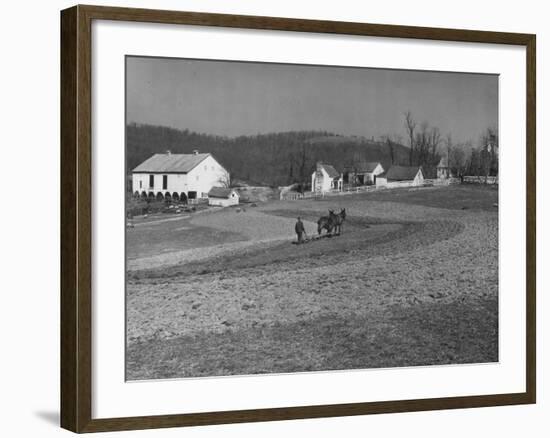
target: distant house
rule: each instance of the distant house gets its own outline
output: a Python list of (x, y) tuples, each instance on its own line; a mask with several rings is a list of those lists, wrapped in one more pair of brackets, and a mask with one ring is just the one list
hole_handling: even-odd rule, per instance
[(209, 192), (213, 187), (227, 184), (229, 180), (229, 173), (211, 154), (195, 151), (191, 154), (173, 154), (169, 152), (162, 154), (155, 154), (132, 170), (132, 191), (135, 196), (163, 199), (175, 199), (187, 202), (188, 199), (207, 198)]
[(225, 207), (239, 204), (239, 195), (235, 190), (230, 188), (216, 187), (212, 187), (208, 194), (208, 201), (209, 205), (216, 206), (220, 206)]
[(380, 162), (360, 162), (355, 165), (348, 166), (344, 172), (343, 178), (345, 183), (356, 185), (375, 185), (377, 176), (383, 173), (384, 169)]
[(448, 164), (448, 160), (446, 157), (442, 157), (439, 162), (436, 168), (437, 172), (437, 178), (439, 179), (443, 179), (450, 178), (452, 175), (451, 171)]
[(405, 166), (391, 166), (389, 170), (385, 174), (379, 175), (387, 180), (387, 184), (390, 185), (393, 183), (400, 183), (407, 184), (413, 186), (417, 186), (423, 184), (424, 178), (423, 172), (421, 167), (415, 166), (411, 167)]
[(331, 165), (318, 162), (316, 166), (316, 170), (312, 173), (311, 180), (311, 192), (327, 192), (333, 190), (342, 190), (343, 182), (343, 175), (339, 172)]

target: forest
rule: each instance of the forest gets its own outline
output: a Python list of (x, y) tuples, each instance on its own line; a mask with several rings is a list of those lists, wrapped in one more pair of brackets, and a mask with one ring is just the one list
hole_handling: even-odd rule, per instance
[(422, 166), (425, 178), (435, 178), (437, 165), (442, 157), (446, 158), (453, 175), (498, 175), (498, 132), (496, 128), (487, 128), (478, 139), (455, 144), (450, 133), (443, 136), (438, 128), (425, 121), (418, 124), (409, 110), (403, 114), (404, 136), (399, 134), (387, 134), (376, 139), (356, 136), (349, 136), (323, 131), (294, 131), (231, 137), (219, 136), (162, 126), (132, 123), (126, 126), (126, 170), (128, 175), (138, 165), (154, 154), (170, 151), (174, 153), (191, 153), (195, 150), (211, 153), (231, 174), (231, 184), (240, 183), (275, 187), (296, 184), (307, 185), (318, 161), (333, 165), (338, 170), (353, 169), (360, 162), (381, 162), (385, 170), (392, 165)]
[(409, 156), (407, 147), (392, 142), (390, 147), (386, 141), (346, 136), (320, 131), (308, 131), (273, 133), (234, 137), (222, 137), (166, 127), (140, 124), (128, 124), (126, 133), (127, 173), (155, 153), (164, 153), (169, 150), (173, 153), (190, 153), (194, 150), (211, 153), (230, 173), (233, 182), (240, 181), (253, 185), (280, 186), (296, 183), (308, 183), (318, 161), (331, 164), (340, 170), (362, 161), (380, 161), (386, 169), (392, 164), (406, 164)]

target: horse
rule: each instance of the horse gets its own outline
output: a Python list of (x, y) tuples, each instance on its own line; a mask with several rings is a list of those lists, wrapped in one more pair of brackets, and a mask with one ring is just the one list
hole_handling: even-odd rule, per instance
[(329, 216), (323, 216), (317, 221), (318, 227), (318, 231), (319, 237), (321, 234), (323, 229), (327, 230), (327, 235), (332, 235), (332, 232), (335, 226), (335, 219), (336, 215), (334, 214), (333, 210), (329, 210)]
[(333, 219), (335, 231), (337, 235), (343, 234), (343, 224), (346, 218), (346, 212), (344, 207), (343, 209), (341, 209), (340, 213), (336, 214), (333, 213)]

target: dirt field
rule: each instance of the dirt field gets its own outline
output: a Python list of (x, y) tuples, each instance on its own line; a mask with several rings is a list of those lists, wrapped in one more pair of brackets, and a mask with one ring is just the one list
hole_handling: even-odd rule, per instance
[[(239, 212), (232, 208), (179, 217), (162, 216), (127, 231), (127, 376), (129, 380), (163, 378), (382, 367), (492, 362), (498, 360), (498, 207), (497, 189), (466, 185), (410, 190), (405, 189), (301, 201), (273, 201)], [(345, 208), (348, 214), (343, 235), (300, 245), (292, 245), (295, 217), (302, 216), (308, 234), (316, 233), (316, 220), (330, 208)]]

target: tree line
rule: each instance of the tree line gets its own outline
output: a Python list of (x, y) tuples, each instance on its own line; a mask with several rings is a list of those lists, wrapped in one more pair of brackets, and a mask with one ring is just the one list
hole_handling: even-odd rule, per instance
[(231, 174), (231, 184), (242, 182), (250, 185), (283, 186), (293, 184), (308, 185), (317, 162), (332, 164), (339, 171), (356, 170), (361, 162), (381, 162), (386, 171), (391, 165), (422, 166), (426, 178), (435, 178), (437, 165), (442, 157), (447, 158), (448, 166), (454, 175), (498, 175), (498, 131), (494, 128), (488, 128), (478, 140), (459, 143), (453, 141), (451, 134), (443, 135), (439, 129), (425, 121), (418, 124), (410, 110), (403, 114), (403, 132), (384, 135), (377, 139), (342, 135), (324, 131), (298, 131), (229, 137), (194, 132), (187, 129), (177, 129), (168, 127), (133, 123), (127, 125), (126, 138), (127, 173), (155, 153), (165, 153), (168, 149), (173, 153), (191, 153), (195, 150), (211, 153)]
[(251, 185), (282, 186), (296, 183), (307, 185), (318, 161), (333, 164), (340, 172), (361, 161), (380, 161), (386, 169), (396, 159), (403, 161), (407, 155), (407, 148), (400, 144), (393, 145), (393, 159), (384, 141), (336, 134), (324, 131), (302, 131), (262, 134), (233, 137), (218, 136), (194, 132), (186, 129), (180, 130), (167, 127), (132, 123), (127, 126), (126, 139), (127, 173), (155, 153), (165, 153), (168, 149), (173, 153), (190, 153), (194, 150), (211, 153), (230, 173), (232, 185), (241, 181)]
[[(436, 167), (442, 157), (446, 157), (448, 166), (454, 175), (494, 176), (498, 174), (498, 149), (499, 145), (497, 128), (487, 127), (476, 144), (471, 140), (460, 143), (454, 143), (450, 133), (443, 137), (438, 127), (432, 126), (427, 122), (418, 123), (410, 110), (404, 113), (404, 129), (406, 134), (408, 146), (408, 166), (422, 166), (428, 177), (434, 177)], [(401, 138), (399, 135), (386, 135), (385, 140), (390, 151), (395, 141), (399, 142)]]

